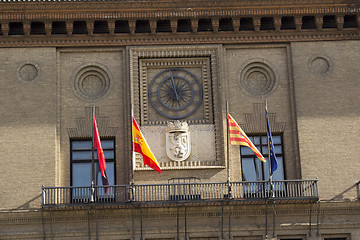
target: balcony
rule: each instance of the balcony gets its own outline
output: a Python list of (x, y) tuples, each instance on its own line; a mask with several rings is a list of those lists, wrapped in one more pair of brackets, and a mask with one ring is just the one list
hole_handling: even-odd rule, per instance
[(168, 204), (191, 203), (203, 203), (229, 201), (236, 203), (249, 203), (273, 200), (285, 202), (309, 202), (318, 200), (318, 184), (317, 180), (287, 180), (283, 181), (272, 181), (272, 183), (267, 181), (245, 182), (240, 182), (194, 183), (179, 183), (157, 184), (135, 185), (117, 185), (105, 187), (101, 186), (91, 187), (42, 187), (42, 207), (51, 207), (82, 206), (90, 204), (105, 205), (124, 205), (137, 203), (138, 204)]

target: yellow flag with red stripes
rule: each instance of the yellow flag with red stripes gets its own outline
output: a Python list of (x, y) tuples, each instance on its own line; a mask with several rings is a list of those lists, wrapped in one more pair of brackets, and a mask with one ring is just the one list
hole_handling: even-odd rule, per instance
[(259, 159), (264, 162), (266, 162), (266, 160), (263, 156), (255, 146), (236, 122), (229, 113), (228, 115), (228, 122), (229, 136), (229, 140), (231, 145), (240, 145), (248, 147), (250, 147), (257, 157)]

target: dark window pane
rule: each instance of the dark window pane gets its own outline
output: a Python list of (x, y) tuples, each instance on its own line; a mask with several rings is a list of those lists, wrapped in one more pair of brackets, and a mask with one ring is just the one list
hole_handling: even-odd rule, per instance
[(158, 20), (157, 23), (157, 30), (155, 31), (160, 32), (171, 32), (170, 20)]
[(232, 20), (231, 18), (221, 18), (219, 21), (219, 31), (232, 31), (234, 30)]
[(31, 29), (30, 34), (46, 34), (45, 29), (45, 24), (42, 22), (31, 22)]
[(275, 30), (273, 19), (272, 17), (264, 17), (262, 18), (261, 19), (261, 23), (260, 30)]
[(281, 20), (281, 29), (283, 30), (292, 29), (296, 29), (295, 24), (294, 17), (282, 17)]
[(314, 16), (303, 16), (302, 21), (302, 29), (316, 29), (315, 18)]
[(254, 30), (253, 19), (251, 18), (241, 18), (240, 21), (240, 31), (243, 30), (243, 31), (250, 30)]
[(135, 33), (150, 33), (151, 31), (150, 32), (150, 27), (149, 20), (137, 20), (136, 22), (136, 26)]
[(107, 21), (94, 21), (94, 34), (104, 34), (109, 33), (109, 31)]
[(128, 21), (126, 20), (119, 20), (115, 22), (115, 31), (113, 32), (118, 33), (130, 33)]
[(324, 240), (348, 240), (345, 238), (341, 238), (343, 237), (338, 238), (340, 237), (333, 238), (329, 237), (331, 238), (324, 238)]
[(178, 21), (177, 32), (191, 32), (192, 30), (191, 26), (191, 22), (190, 19), (179, 19)]
[(66, 23), (63, 21), (56, 21), (52, 22), (52, 34), (66, 34), (67, 32), (66, 27)]
[(9, 25), (9, 35), (24, 35), (23, 24), (22, 22), (10, 22)]
[(88, 33), (87, 28), (87, 26), (86, 21), (74, 21), (73, 24), (73, 34), (86, 34)]
[(343, 27), (346, 28), (354, 28), (358, 27), (357, 24), (357, 16), (355, 15), (345, 15), (344, 18), (344, 23)]
[(336, 18), (335, 15), (327, 15), (323, 17), (323, 26), (321, 27), (326, 28), (337, 28)]
[(280, 238), (280, 240), (304, 240), (301, 238)]
[(212, 28), (212, 24), (211, 19), (199, 19), (198, 24), (198, 32), (210, 31), (214, 30)]

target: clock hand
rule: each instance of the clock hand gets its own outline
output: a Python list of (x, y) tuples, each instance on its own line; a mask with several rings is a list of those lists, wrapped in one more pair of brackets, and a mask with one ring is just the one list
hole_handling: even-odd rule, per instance
[(177, 102), (180, 98), (180, 97), (177, 92), (175, 84), (173, 77), (172, 71), (170, 71), (170, 73), (172, 84), (171, 84), (173, 89), (175, 93), (176, 98)]

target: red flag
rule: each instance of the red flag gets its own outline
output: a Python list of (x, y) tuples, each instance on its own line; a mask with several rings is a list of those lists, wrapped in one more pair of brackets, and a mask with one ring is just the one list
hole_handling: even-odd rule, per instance
[(93, 148), (97, 150), (98, 159), (102, 178), (103, 185), (109, 185), (106, 174), (105, 169), (106, 171), (106, 163), (104, 155), (103, 150), (100, 139), (100, 135), (99, 134), (95, 117), (95, 114), (93, 117)]
[(161, 174), (161, 170), (159, 165), (155, 157), (147, 143), (139, 127), (136, 122), (134, 117), (132, 117), (132, 135), (133, 147), (133, 151), (136, 152), (140, 153), (143, 157), (144, 164), (147, 165)]

